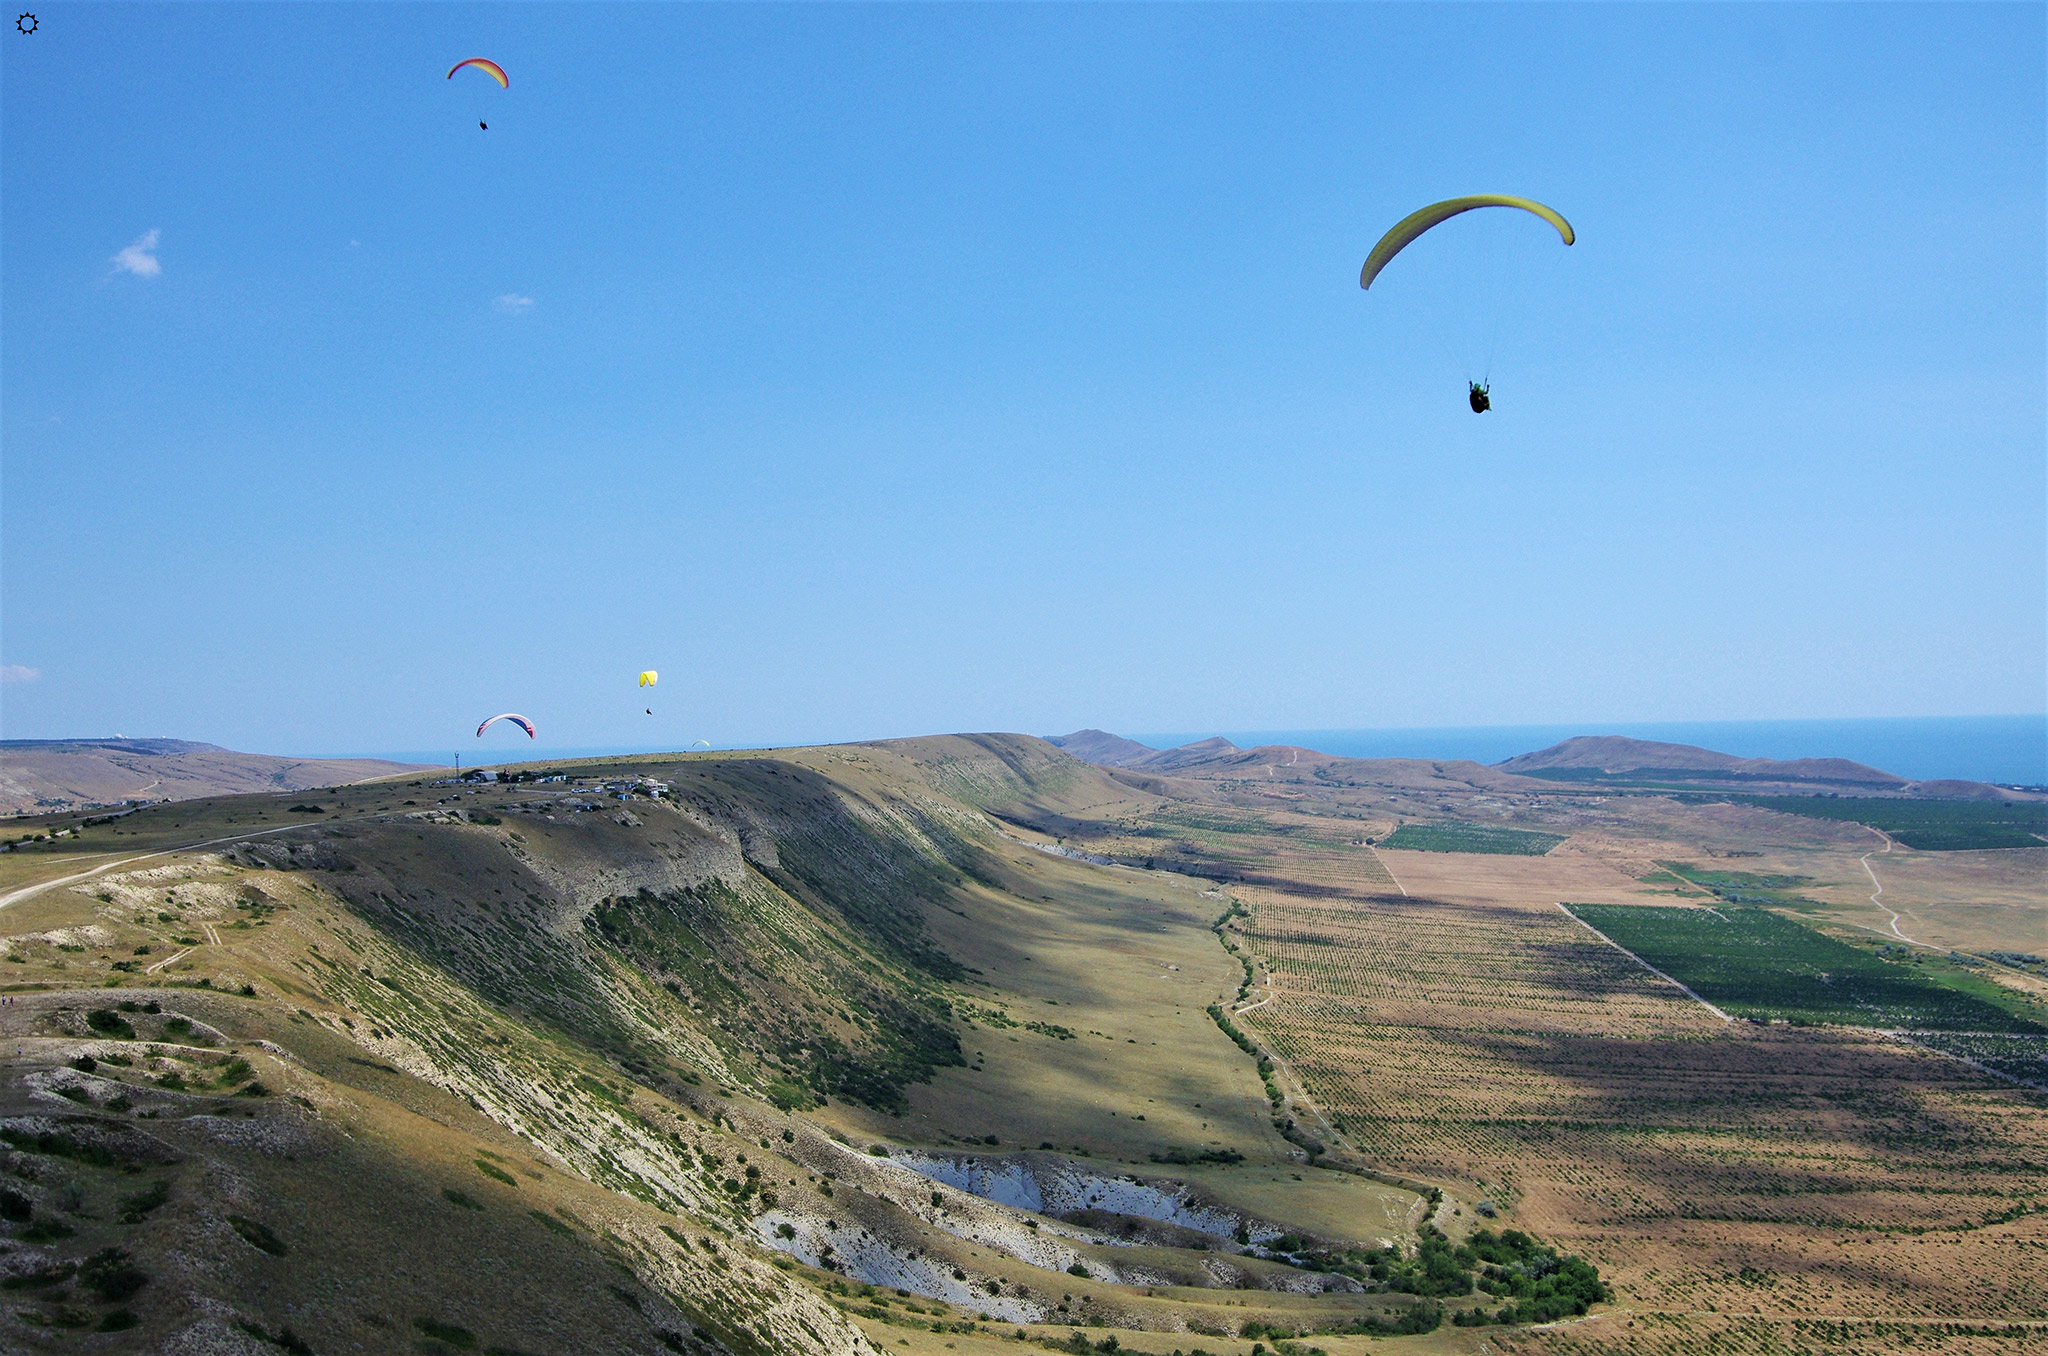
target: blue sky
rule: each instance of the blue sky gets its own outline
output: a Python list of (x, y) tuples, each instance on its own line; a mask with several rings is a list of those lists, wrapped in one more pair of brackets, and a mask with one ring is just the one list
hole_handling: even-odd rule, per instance
[[(0, 42), (0, 723), (8, 737), (165, 734), (278, 753), (465, 746), (482, 715), (524, 710), (551, 746), (776, 742), (972, 729), (1236, 729), (1992, 714), (2048, 706), (2048, 283), (2041, 6), (55, 6)], [(1382, 230), (1422, 202), (1479, 190), (1537, 196), (1574, 220), (1575, 248), (1520, 213), (1474, 213), (1433, 233), (1362, 293), (1356, 270)], [(1494, 413), (1466, 411), (1464, 355), (1492, 378)], [(512, 87), (443, 72), (473, 54), (500, 61)], [(664, 674), (650, 718), (631, 679), (646, 666)]]

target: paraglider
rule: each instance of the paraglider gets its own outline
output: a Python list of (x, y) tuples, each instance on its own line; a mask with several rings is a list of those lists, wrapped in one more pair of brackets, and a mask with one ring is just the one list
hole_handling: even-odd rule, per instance
[(497, 82), (501, 88), (509, 88), (509, 80), (503, 69), (496, 63), (484, 58), (479, 57), (464, 60), (451, 67), (448, 76), (451, 80), (456, 72), (466, 67), (474, 66), (483, 71)]
[[(1570, 223), (1552, 208), (1533, 200), (1507, 195), (1485, 194), (1448, 199), (1425, 207), (1400, 220), (1375, 245), (1361, 269), (1360, 286), (1366, 290), (1395, 256), (1429, 230), (1453, 217), (1478, 208), (1499, 207), (1518, 209), (1539, 217), (1555, 228), (1566, 247), (1575, 244), (1575, 233)], [(1488, 382), (1468, 380), (1468, 402), (1475, 415), (1490, 410), (1490, 394)]]
[[(497, 63), (485, 58), (478, 57), (464, 60), (451, 67), (447, 77), (452, 80), (457, 72), (466, 67), (474, 67), (482, 71), (491, 78), (503, 89), (509, 89), (509, 81), (505, 72)], [(479, 118), (479, 128), (488, 131), (488, 124)]]
[(1553, 209), (1532, 200), (1506, 195), (1475, 195), (1446, 200), (1421, 209), (1404, 218), (1386, 233), (1371, 252), (1361, 271), (1360, 287), (1367, 290), (1379, 274), (1398, 253), (1431, 228), (1459, 214), (1483, 207), (1509, 207), (1529, 212), (1552, 224), (1567, 247), (1575, 243), (1575, 232), (1569, 223)]
[(711, 747), (708, 741), (700, 739), (694, 742), (691, 747), (703, 747), (707, 749)]
[(639, 673), (638, 685), (643, 688), (656, 685), (658, 681), (658, 675), (656, 671), (649, 670)]
[(537, 737), (534, 726), (522, 715), (508, 712), (492, 716), (480, 724), (476, 733), (480, 739), (487, 728), (498, 722), (509, 720), (526, 732), (530, 739)]

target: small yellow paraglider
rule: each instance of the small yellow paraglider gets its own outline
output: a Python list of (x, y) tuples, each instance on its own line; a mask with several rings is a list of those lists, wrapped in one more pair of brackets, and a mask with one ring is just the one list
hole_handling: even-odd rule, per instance
[(658, 681), (658, 673), (652, 670), (640, 672), (638, 679), (638, 685), (643, 688), (656, 685)]

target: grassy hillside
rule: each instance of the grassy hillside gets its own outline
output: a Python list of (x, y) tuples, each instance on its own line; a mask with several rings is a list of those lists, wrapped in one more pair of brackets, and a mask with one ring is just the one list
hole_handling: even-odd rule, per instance
[[(1399, 1247), (1418, 1219), (1414, 1194), (1358, 1178), (1334, 1194), (1294, 1169), (1302, 1154), (1273, 1127), (1252, 1066), (1204, 1016), (1239, 971), (1208, 927), (1225, 898), (1200, 881), (1104, 871), (1027, 842), (979, 808), (1080, 819), (1152, 803), (1038, 741), (990, 737), (755, 756), (616, 760), (533, 769), (555, 780), (453, 785), (398, 779), (301, 798), (235, 797), (152, 808), (4, 858), (7, 939), (0, 1030), (19, 1050), (0, 1081), (0, 1133), (26, 1205), (8, 1204), (0, 1280), (27, 1295), (0, 1319), (6, 1343), (53, 1350), (83, 1324), (115, 1352), (242, 1337), (280, 1349), (845, 1352), (866, 1349), (845, 1311), (875, 1307), (859, 1288), (885, 1282), (924, 1298), (924, 1323), (1081, 1321), (1167, 1329), (1400, 1323), (1415, 1297), (1301, 1268), (1256, 1241), (1293, 1236), (1331, 1249)], [(904, 1168), (903, 1151), (1009, 1155), (1066, 1193), (1034, 1213)], [(194, 1270), (186, 1259), (201, 1236), (235, 1261)]]

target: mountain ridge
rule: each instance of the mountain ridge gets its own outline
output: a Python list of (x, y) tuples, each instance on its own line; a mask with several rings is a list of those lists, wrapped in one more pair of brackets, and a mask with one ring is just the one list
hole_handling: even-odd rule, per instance
[(1392, 784), (1449, 779), (1494, 790), (1533, 789), (1534, 784), (1574, 783), (1710, 791), (1896, 796), (1952, 800), (2010, 799), (2011, 793), (1985, 783), (1956, 779), (1918, 781), (1844, 758), (1824, 757), (1785, 760), (1741, 757), (1701, 747), (1609, 735), (1578, 736), (1489, 765), (1466, 759), (1356, 758), (1289, 744), (1242, 749), (1220, 736), (1160, 750), (1096, 728), (1046, 740), (1078, 759), (1125, 774), (1212, 778), (1240, 775), (1271, 777), (1290, 773)]
[(302, 791), (418, 771), (424, 766), (371, 758), (353, 759), (304, 758), (244, 753), (207, 743), (166, 738), (106, 739), (0, 741), (0, 815), (15, 815), (250, 792)]

